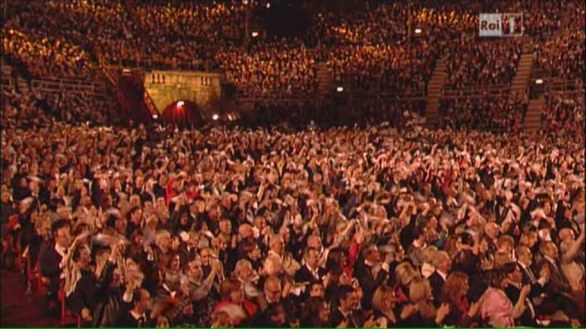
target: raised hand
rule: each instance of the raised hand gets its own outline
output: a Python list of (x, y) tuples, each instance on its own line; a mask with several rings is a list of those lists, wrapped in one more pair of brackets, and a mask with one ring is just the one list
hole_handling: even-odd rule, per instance
[(450, 310), (450, 305), (445, 303), (438, 308), (436, 315), (436, 323), (440, 323), (444, 321), (445, 316), (449, 314)]
[(470, 307), (468, 314), (469, 317), (471, 318), (475, 317), (478, 313), (482, 305), (482, 300), (478, 300), (477, 302), (473, 303)]

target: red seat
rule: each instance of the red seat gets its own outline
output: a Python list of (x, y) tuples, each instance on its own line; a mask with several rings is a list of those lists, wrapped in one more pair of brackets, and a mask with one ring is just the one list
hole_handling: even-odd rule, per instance
[(67, 324), (76, 323), (79, 328), (81, 324), (81, 318), (77, 315), (70, 311), (66, 306), (66, 298), (65, 293), (63, 289), (63, 280), (58, 291), (58, 299), (60, 303), (61, 317), (61, 326), (65, 326)]
[(32, 290), (34, 287), (36, 293), (40, 294), (44, 294), (49, 283), (49, 280), (41, 275), (40, 270), (38, 263), (33, 266), (32, 262), (29, 255), (25, 255), (25, 261), (27, 268), (27, 281), (28, 285)]

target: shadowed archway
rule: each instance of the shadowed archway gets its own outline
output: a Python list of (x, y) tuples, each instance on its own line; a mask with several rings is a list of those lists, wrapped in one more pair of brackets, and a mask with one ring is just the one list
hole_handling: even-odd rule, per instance
[(205, 122), (201, 113), (196, 103), (191, 101), (177, 101), (168, 105), (165, 109), (162, 114), (161, 119), (168, 123), (179, 125), (184, 125), (203, 126)]

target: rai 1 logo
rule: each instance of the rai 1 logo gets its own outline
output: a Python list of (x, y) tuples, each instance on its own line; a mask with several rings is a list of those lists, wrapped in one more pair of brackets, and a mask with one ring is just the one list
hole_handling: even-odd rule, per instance
[(523, 35), (523, 13), (481, 13), (479, 16), (479, 37), (517, 37)]

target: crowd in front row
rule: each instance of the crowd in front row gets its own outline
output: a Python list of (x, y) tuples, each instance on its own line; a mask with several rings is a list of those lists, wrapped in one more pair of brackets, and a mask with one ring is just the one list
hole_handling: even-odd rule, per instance
[(2, 236), (7, 252), (17, 252), (38, 266), (45, 295), (44, 311), (52, 315), (58, 308), (62, 294), (68, 310), (79, 316), (82, 326), (109, 327), (181, 326), (242, 327), (352, 327), (477, 326), (584, 327), (584, 157), (582, 141), (576, 137), (537, 135), (495, 135), (477, 132), (431, 131), (417, 129), (399, 134), (382, 125), (360, 128), (303, 129), (298, 131), (225, 129), (179, 130), (162, 127), (113, 128), (109, 126), (71, 125), (43, 119), (43, 112), (30, 114), (40, 119), (25, 126), (23, 116), (3, 121), (1, 206)]

